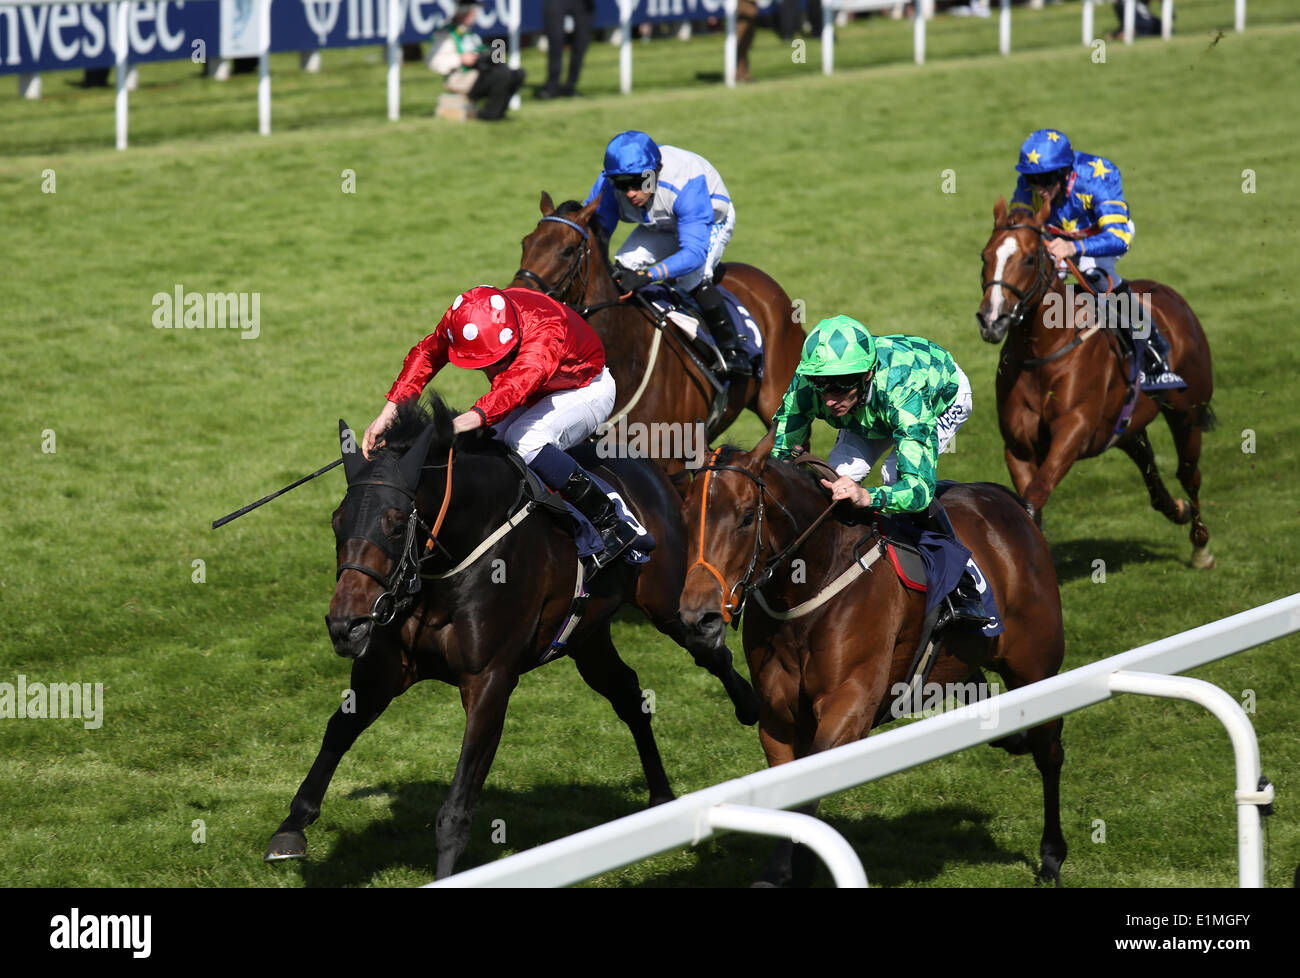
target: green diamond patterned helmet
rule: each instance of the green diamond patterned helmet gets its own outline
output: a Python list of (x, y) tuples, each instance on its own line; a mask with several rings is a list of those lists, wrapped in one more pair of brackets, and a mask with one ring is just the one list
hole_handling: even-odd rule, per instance
[(864, 325), (850, 317), (842, 315), (820, 321), (807, 338), (803, 346), (797, 373), (806, 376), (828, 376), (865, 373), (874, 369), (877, 363), (875, 341)]

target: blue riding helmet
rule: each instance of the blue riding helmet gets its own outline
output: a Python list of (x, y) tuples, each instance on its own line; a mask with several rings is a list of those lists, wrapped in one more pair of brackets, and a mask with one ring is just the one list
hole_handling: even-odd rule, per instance
[(609, 177), (639, 175), (656, 170), (660, 167), (662, 160), (659, 148), (656, 144), (646, 133), (638, 131), (625, 131), (615, 136), (609, 143), (606, 149), (604, 159), (604, 174)]
[(1021, 147), (1018, 162), (1015, 168), (1020, 174), (1034, 174), (1047, 173), (1071, 167), (1074, 163), (1074, 154), (1067, 137), (1056, 129), (1039, 129), (1030, 134)]

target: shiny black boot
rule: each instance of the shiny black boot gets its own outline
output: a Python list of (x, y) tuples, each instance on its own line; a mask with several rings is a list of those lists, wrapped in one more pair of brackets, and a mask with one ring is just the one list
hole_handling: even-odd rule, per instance
[(751, 364), (742, 349), (722, 296), (707, 280), (691, 292), (700, 307), (711, 335), (723, 356), (729, 375), (739, 377), (750, 376), (752, 372)]
[(618, 518), (613, 502), (593, 481), (587, 472), (581, 468), (576, 468), (558, 492), (589, 520), (601, 537), (602, 550), (591, 558), (597, 568), (602, 568), (617, 559), (638, 537), (637, 531), (631, 526)]

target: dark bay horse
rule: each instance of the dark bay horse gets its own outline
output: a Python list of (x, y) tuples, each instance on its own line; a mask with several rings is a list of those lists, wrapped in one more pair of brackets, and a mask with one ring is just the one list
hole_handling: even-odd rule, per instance
[[(887, 559), (875, 564), (879, 542), (873, 529), (825, 519), (785, 562), (784, 553), (827, 509), (829, 496), (812, 473), (792, 463), (769, 459), (770, 435), (751, 454), (725, 445), (694, 478), (685, 506), (690, 566), (681, 600), (682, 621), (698, 638), (723, 647), (726, 622), (743, 609), (743, 643), (760, 705), (760, 742), (772, 766), (856, 741), (900, 714), (897, 686), (904, 683), (922, 634), (925, 594), (903, 587)], [(955, 486), (941, 497), (955, 529), (974, 555), (998, 601), (1006, 631), (994, 638), (957, 630), (943, 631), (928, 684), (965, 684), (988, 667), (1012, 690), (1056, 674), (1063, 660), (1064, 642), (1059, 591), (1050, 552), (1041, 534), (1015, 496), (999, 485), (979, 483)], [(1013, 754), (1032, 753), (1043, 782), (1044, 816), (1039, 879), (1058, 883), (1067, 848), (1058, 817), (1062, 722), (1060, 718), (992, 742)], [(777, 849), (759, 885), (807, 884), (814, 866), (810, 852), (786, 842)], [(868, 562), (866, 571), (853, 578), (856, 555)]]
[[(1098, 328), (1085, 303), (1072, 308), (1043, 241), (1050, 207), (1046, 203), (1035, 216), (1008, 224), (1005, 200), (1000, 198), (994, 210), (995, 228), (982, 253), (983, 298), (977, 314), (982, 338), (991, 343), (1003, 342), (996, 384), (999, 421), (1010, 477), (1040, 523), (1042, 506), (1076, 460), (1098, 455), (1113, 443), (1133, 459), (1142, 474), (1153, 507), (1177, 525), (1191, 522), (1192, 567), (1209, 568), (1215, 566), (1199, 507), (1201, 438), (1215, 423), (1210, 404), (1213, 386), (1209, 345), (1199, 320), (1182, 296), (1167, 286), (1151, 280), (1132, 280), (1131, 295), (1143, 297), (1144, 306), (1170, 345), (1169, 365), (1187, 381), (1187, 388), (1162, 395), (1158, 401), (1140, 392), (1125, 429), (1115, 437), (1129, 391), (1124, 360), (1112, 329)], [(1159, 411), (1171, 430), (1179, 462), (1176, 474), (1190, 499), (1173, 500), (1160, 477), (1146, 428)], [(1062, 328), (1052, 328), (1051, 305), (1063, 311)]]
[[(523, 240), (520, 267), (510, 285), (537, 289), (583, 312), (605, 346), (606, 360), (617, 385), (618, 399), (608, 424), (613, 427), (625, 416), (628, 424), (669, 423), (688, 425), (708, 420), (715, 390), (685, 352), (678, 336), (664, 337), (634, 303), (621, 303), (611, 272), (603, 236), (593, 218), (600, 198), (585, 207), (569, 200), (556, 209), (548, 193), (540, 194), (541, 221)], [(732, 292), (752, 315), (763, 337), (764, 367), (762, 381), (746, 378), (729, 382), (725, 409), (707, 431), (706, 442), (728, 427), (746, 406), (770, 426), (799, 361), (804, 335), (789, 297), (777, 282), (755, 266), (727, 261), (717, 267), (715, 282)], [(658, 459), (670, 474), (684, 468), (680, 458)]]
[[(450, 790), (436, 820), (437, 878), (448, 876), (468, 844), (471, 816), (501, 738), (508, 701), (520, 675), (543, 662), (573, 610), (579, 566), (574, 539), (549, 517), (525, 505), (518, 471), (505, 447), (482, 430), (455, 435), (450, 410), (435, 395), (430, 417), (411, 400), (402, 405), (384, 450), (367, 463), (340, 426), (348, 491), (332, 519), (337, 545), (337, 582), (325, 621), (336, 653), (352, 660), (353, 703), (344, 703), (329, 721), (321, 749), (265, 854), (268, 861), (306, 856), (305, 828), (316, 820), (329, 782), (343, 755), (392, 700), (419, 680), (436, 679), (458, 687), (467, 717), (463, 745)], [(673, 797), (651, 729), (636, 673), (621, 660), (610, 637), (610, 617), (626, 602), (640, 609), (659, 630), (686, 648), (690, 642), (676, 614), (685, 571), (685, 547), (679, 497), (661, 468), (639, 460), (613, 460), (594, 470), (614, 485), (658, 543), (647, 564), (615, 563), (587, 580), (588, 602), (566, 648), (584, 681), (607, 699), (632, 732), (654, 805)], [(742, 722), (755, 723), (758, 705), (749, 684), (732, 668), (730, 654), (698, 642), (689, 645), (697, 662), (721, 678)]]

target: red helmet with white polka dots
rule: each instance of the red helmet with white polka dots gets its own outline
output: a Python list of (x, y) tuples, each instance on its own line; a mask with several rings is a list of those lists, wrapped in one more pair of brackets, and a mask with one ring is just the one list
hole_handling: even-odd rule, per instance
[(448, 328), (449, 360), (455, 366), (470, 369), (481, 369), (499, 361), (513, 350), (519, 342), (519, 320), (513, 304), (501, 290), (483, 284), (457, 296), (450, 307), (450, 324)]

